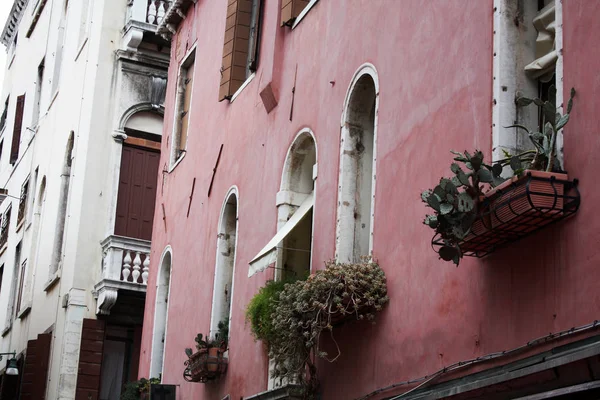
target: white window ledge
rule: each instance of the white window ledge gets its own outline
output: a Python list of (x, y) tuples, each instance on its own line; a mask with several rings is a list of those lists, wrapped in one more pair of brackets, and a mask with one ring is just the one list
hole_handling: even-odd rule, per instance
[(48, 292), (51, 288), (55, 286), (55, 285), (60, 279), (60, 269), (59, 269), (51, 276), (44, 286), (43, 290), (46, 292)]
[(303, 10), (299, 15), (294, 22), (292, 26), (292, 29), (296, 28), (296, 27), (302, 20), (305, 16), (314, 6), (319, 0), (311, 0), (310, 2)]
[(187, 153), (188, 152), (184, 149), (181, 153), (177, 159), (169, 168), (168, 173), (171, 173), (182, 161)]
[(230, 100), (230, 103), (232, 103), (238, 96), (249, 84), (254, 78), (256, 74), (255, 72), (248, 77), (240, 87), (232, 96)]

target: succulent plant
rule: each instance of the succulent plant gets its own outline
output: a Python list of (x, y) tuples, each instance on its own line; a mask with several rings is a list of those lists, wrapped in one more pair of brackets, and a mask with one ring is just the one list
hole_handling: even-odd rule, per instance
[(516, 155), (505, 153), (506, 159), (501, 161), (509, 160), (510, 165), (517, 176), (524, 169), (544, 170), (549, 172), (554, 171), (559, 171), (562, 169), (556, 156), (556, 140), (558, 133), (569, 121), (573, 105), (573, 99), (576, 93), (574, 88), (571, 89), (567, 107), (567, 112), (563, 115), (557, 111), (556, 102), (556, 89), (553, 84), (548, 91), (549, 98), (546, 102), (538, 98), (529, 98), (518, 96), (516, 100), (516, 105), (521, 107), (528, 106), (532, 103), (541, 109), (542, 113), (542, 125), (533, 131), (520, 124), (514, 124), (505, 128), (517, 128), (526, 132), (535, 149)]
[[(463, 153), (452, 151), (455, 156), (450, 168), (454, 176), (450, 178), (441, 178), (439, 184), (433, 189), (424, 191), (421, 195), (421, 199), (426, 205), (434, 210), (434, 214), (427, 215), (423, 223), (435, 230), (444, 241), (444, 245), (439, 252), (440, 257), (446, 261), (453, 261), (457, 266), (463, 255), (459, 245), (462, 240), (470, 233), (471, 227), (478, 215), (479, 198), (483, 196), (483, 191), (487, 185), (493, 187), (506, 180), (500, 176), (504, 167), (499, 164), (492, 166), (484, 163), (484, 154), (477, 149), (472, 156), (467, 150)], [(463, 163), (466, 169), (463, 169), (459, 163)]]
[[(556, 107), (556, 88), (552, 85), (549, 89), (549, 100), (545, 101), (538, 98), (530, 99), (519, 95), (516, 100), (517, 107), (527, 106), (533, 103), (542, 110), (542, 126), (536, 131), (531, 131), (523, 125), (515, 124), (505, 128), (517, 128), (525, 131), (535, 148), (515, 155), (504, 151), (504, 159), (498, 160), (489, 165), (484, 162), (484, 154), (478, 150), (472, 155), (466, 151), (462, 153), (451, 151), (455, 157), (450, 169), (454, 175), (451, 179), (443, 178), (434, 189), (424, 191), (420, 197), (426, 205), (434, 210), (434, 214), (426, 215), (424, 224), (435, 230), (443, 240), (444, 244), (439, 251), (440, 258), (458, 265), (463, 255), (459, 244), (470, 234), (472, 225), (480, 213), (480, 200), (486, 187), (495, 187), (506, 180), (501, 175), (507, 165), (517, 177), (526, 169), (553, 171), (561, 170), (556, 154), (556, 139), (559, 131), (568, 123), (576, 91), (572, 88), (565, 115), (558, 113)], [(465, 170), (458, 163), (464, 163)]]

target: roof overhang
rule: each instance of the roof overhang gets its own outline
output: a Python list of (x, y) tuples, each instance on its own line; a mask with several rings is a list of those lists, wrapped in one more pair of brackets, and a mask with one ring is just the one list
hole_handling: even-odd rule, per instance
[(0, 40), (4, 45), (8, 47), (12, 43), (17, 32), (18, 28), (20, 22), (24, 11), (27, 6), (28, 0), (14, 0), (12, 8), (9, 14), (0, 38)]
[(169, 40), (172, 35), (176, 33), (176, 28), (185, 18), (187, 12), (191, 5), (196, 4), (198, 0), (173, 0), (165, 14), (157, 29), (157, 33), (164, 37), (165, 39)]

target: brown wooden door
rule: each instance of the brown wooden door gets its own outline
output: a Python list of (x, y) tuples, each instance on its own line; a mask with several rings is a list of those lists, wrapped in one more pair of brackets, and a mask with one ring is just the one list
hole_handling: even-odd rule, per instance
[(159, 166), (160, 153), (154, 150), (123, 144), (116, 215), (115, 235), (151, 240), (156, 192), (157, 177)]
[(50, 358), (51, 344), (51, 334), (39, 334), (37, 339), (28, 341), (24, 367), (22, 373), (21, 400), (44, 400), (46, 397), (46, 391)]
[(101, 366), (103, 353), (105, 326), (105, 322), (100, 320), (84, 319), (81, 340), (76, 391), (75, 400), (98, 400), (100, 387)]

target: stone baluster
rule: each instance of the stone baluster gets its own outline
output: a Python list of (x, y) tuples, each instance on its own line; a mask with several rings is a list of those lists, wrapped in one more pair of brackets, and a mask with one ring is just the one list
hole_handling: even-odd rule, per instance
[(143, 263), (143, 265), (142, 280), (144, 285), (147, 285), (148, 278), (149, 272), (150, 259), (150, 255), (148, 254), (147, 254)]
[(157, 22), (155, 23), (159, 24), (161, 23), (166, 13), (166, 11), (168, 7), (168, 2), (161, 0), (160, 2), (159, 0), (159, 5), (157, 11)]
[(132, 260), (130, 251), (126, 251), (125, 256), (123, 260), (122, 274), (123, 278), (122, 280), (127, 282), (128, 280), (129, 282), (129, 277), (131, 274), (131, 264)]
[(141, 266), (142, 262), (141, 261), (140, 252), (136, 252), (135, 259), (134, 257), (133, 264), (133, 270), (132, 274), (134, 283), (137, 283), (141, 273)]
[(147, 13), (147, 22), (151, 24), (157, 24), (157, 9), (155, 0), (149, 0), (149, 3)]

